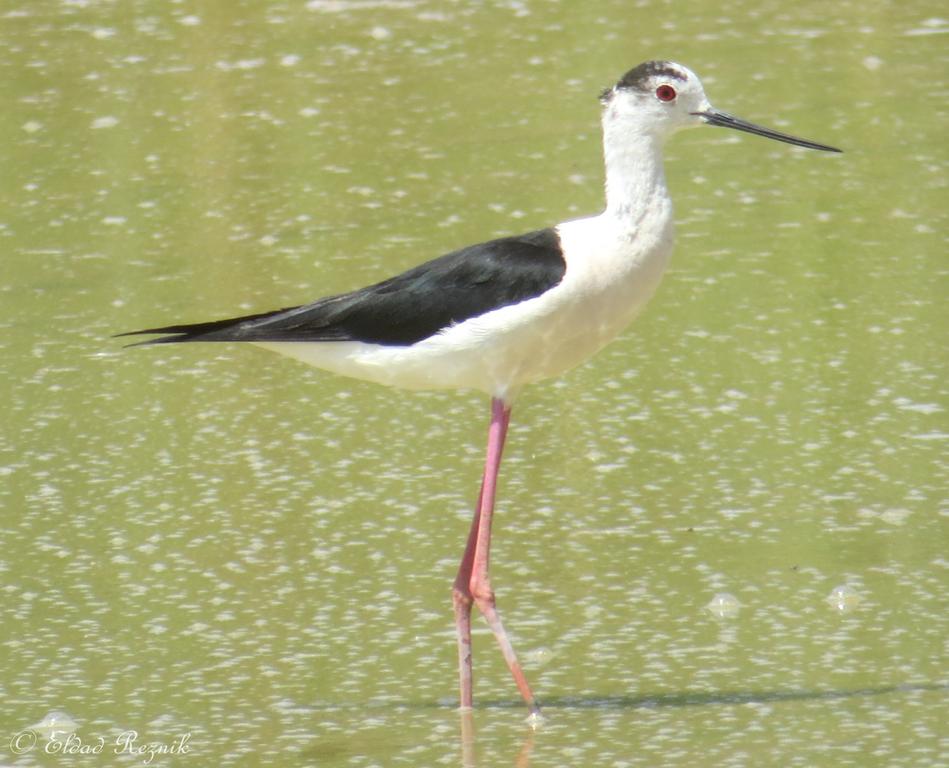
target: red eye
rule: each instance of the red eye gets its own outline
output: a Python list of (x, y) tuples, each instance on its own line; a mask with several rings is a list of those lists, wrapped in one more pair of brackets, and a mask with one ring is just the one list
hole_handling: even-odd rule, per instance
[(658, 86), (655, 93), (657, 98), (661, 101), (666, 102), (671, 102), (676, 98), (677, 94), (675, 89), (671, 85), (663, 84)]

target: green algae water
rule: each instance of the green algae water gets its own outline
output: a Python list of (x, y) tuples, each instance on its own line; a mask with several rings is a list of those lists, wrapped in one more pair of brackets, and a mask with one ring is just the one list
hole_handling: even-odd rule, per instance
[[(563, 2), (38, 2), (0, 9), (0, 236), (1, 416), (0, 437), (0, 763), (19, 766), (143, 764), (183, 766), (938, 766), (949, 751), (946, 661), (949, 485), (947, 467), (946, 140), (938, 85), (946, 71), (944, 8), (936, 3)], [(476, 496), (489, 407), (476, 393), (405, 393), (334, 377), (250, 347), (124, 349), (112, 333), (288, 306), (376, 281), (455, 247), (598, 212), (603, 202), (597, 94), (631, 66), (650, 58), (672, 58), (696, 70), (716, 106), (763, 124), (844, 148), (836, 158), (711, 128), (676, 135), (666, 153), (679, 237), (672, 267), (644, 316), (596, 359), (556, 381), (527, 389), (516, 405), (502, 473), (492, 572), (500, 608), (547, 718), (533, 731), (487, 627), (475, 622), (475, 712), (459, 716), (450, 589)]]

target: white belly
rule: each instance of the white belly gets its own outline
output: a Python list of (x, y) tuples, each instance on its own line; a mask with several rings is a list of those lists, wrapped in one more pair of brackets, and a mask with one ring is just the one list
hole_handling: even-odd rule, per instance
[(655, 217), (653, 231), (629, 233), (604, 221), (606, 215), (565, 223), (558, 228), (568, 267), (560, 284), (542, 295), (457, 324), (436, 335), (408, 347), (388, 346), (358, 342), (265, 342), (258, 345), (325, 370), (373, 382), (412, 389), (475, 388), (510, 402), (523, 385), (561, 374), (588, 359), (619, 334), (644, 306), (658, 285), (670, 255), (672, 243), (671, 210), (667, 216)]

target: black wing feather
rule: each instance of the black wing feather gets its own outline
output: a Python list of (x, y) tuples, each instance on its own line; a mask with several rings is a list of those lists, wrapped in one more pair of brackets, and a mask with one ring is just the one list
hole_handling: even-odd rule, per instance
[(518, 236), (502, 238), (457, 250), (374, 285), (345, 294), (323, 298), (310, 304), (269, 312), (203, 323), (155, 328), (120, 335), (151, 334), (171, 334), (144, 344), (196, 341), (261, 341), (277, 342), (358, 341), (388, 345), (411, 345), (452, 325), (492, 310), (538, 296), (555, 286), (562, 280), (566, 267), (556, 230), (544, 229)]

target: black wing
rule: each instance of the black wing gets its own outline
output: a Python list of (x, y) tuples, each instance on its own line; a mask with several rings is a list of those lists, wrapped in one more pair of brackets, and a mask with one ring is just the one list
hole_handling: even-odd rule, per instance
[(555, 229), (544, 229), (518, 236), (502, 238), (460, 249), (418, 266), (382, 282), (345, 294), (324, 298), (307, 305), (205, 323), (160, 327), (122, 334), (173, 334), (143, 344), (197, 341), (294, 342), (357, 341), (387, 345), (411, 345), (457, 323), (498, 308), (536, 297), (560, 283), (567, 268)]

